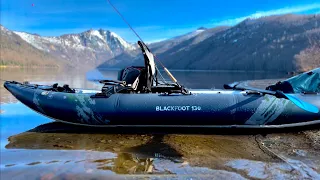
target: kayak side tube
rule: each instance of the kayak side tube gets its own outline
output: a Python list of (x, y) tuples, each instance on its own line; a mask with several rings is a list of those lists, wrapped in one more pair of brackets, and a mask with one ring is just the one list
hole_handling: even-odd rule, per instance
[[(320, 114), (309, 113), (299, 108), (286, 99), (279, 98), (269, 95), (251, 94), (244, 91), (225, 91), (197, 90), (191, 91), (191, 95), (175, 94), (159, 94), (153, 93), (131, 94), (114, 94), (107, 98), (94, 96), (97, 92), (88, 92), (82, 91), (74, 93), (56, 92), (44, 90), (36, 86), (22, 84), (14, 82), (5, 82), (4, 86), (21, 102), (32, 109), (44, 115), (56, 120), (68, 123), (93, 126), (209, 126), (233, 126), (244, 127), (251, 126), (282, 125), (300, 123), (307, 123), (320, 119)], [(320, 107), (320, 95), (294, 95), (308, 102)]]

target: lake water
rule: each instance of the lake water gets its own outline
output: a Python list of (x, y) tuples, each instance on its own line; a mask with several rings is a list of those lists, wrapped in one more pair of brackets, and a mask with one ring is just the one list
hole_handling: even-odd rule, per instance
[[(287, 163), (281, 162), (265, 154), (257, 145), (255, 137), (246, 135), (238, 136), (206, 135), (196, 134), (197, 130), (192, 133), (154, 133), (148, 130), (137, 129), (126, 131), (126, 129), (112, 130), (108, 129), (100, 130), (81, 128), (57, 123), (31, 110), (19, 102), (1, 86), (0, 90), (1, 94), (1, 153), (0, 157), (1, 165), (1, 179), (86, 179), (90, 178), (101, 179), (120, 179), (127, 178), (138, 179), (142, 177), (153, 179), (165, 179), (169, 178), (188, 179), (222, 179), (273, 178), (282, 179), (304, 177), (300, 172), (294, 173), (295, 169)], [(1, 79), (32, 82), (44, 84), (52, 84), (57, 82), (61, 85), (68, 84), (73, 88), (79, 88), (100, 89), (101, 85), (86, 79), (99, 79), (103, 76), (108, 79), (117, 79), (117, 70), (93, 70), (89, 72), (71, 71), (66, 72), (53, 69), (1, 69)], [(212, 72), (172, 71), (173, 75), (187, 88), (222, 88), (223, 84), (241, 80), (272, 79), (284, 78), (288, 76), (280, 73), (226, 72)], [(315, 177), (319, 177), (315, 170), (306, 170)]]

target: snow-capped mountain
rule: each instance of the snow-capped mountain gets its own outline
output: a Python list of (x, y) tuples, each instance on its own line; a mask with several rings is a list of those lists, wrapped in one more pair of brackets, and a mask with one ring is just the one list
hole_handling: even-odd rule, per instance
[(320, 15), (310, 15), (286, 14), (284, 15), (276, 15), (258, 18), (259, 19), (247, 19), (236, 25), (214, 34), (198, 43), (195, 44), (192, 42), (202, 36), (197, 36), (189, 40), (185, 43), (181, 43), (169, 51), (159, 54), (158, 57), (167, 68), (176, 69), (222, 70), (268, 71), (289, 72), (297, 72), (306, 71), (320, 66), (320, 27), (319, 29)]
[(33, 46), (38, 49), (44, 51), (57, 57), (63, 59), (81, 66), (92, 67), (96, 66), (99, 64), (124, 52), (134, 50), (136, 46), (127, 42), (117, 34), (113, 32), (106, 30), (98, 29), (100, 30), (90, 30), (77, 34), (68, 34), (56, 37), (43, 37), (35, 34), (31, 34), (24, 32), (18, 32), (14, 31), (14, 33)]
[[(155, 55), (165, 64), (167, 68), (176, 69), (221, 70), (275, 71), (284, 72), (297, 72), (319, 67), (320, 61), (320, 32), (319, 27), (320, 15), (298, 15), (288, 14), (270, 16), (257, 19), (248, 19), (234, 26), (228, 27), (218, 27), (207, 29), (201, 28), (186, 34), (162, 41), (148, 44), (148, 46)], [(42, 37), (38, 35), (21, 32), (14, 32), (1, 27), (1, 61), (2, 65), (11, 64), (15, 65), (26, 64), (33, 66), (37, 65), (48, 66), (54, 66), (57, 61), (76, 67), (85, 67), (86, 69), (96, 67), (102, 68), (115, 67), (122, 68), (126, 66), (139, 65), (144, 65), (143, 57), (141, 51), (138, 46), (127, 42), (119, 36), (112, 32), (103, 30), (90, 30), (77, 34), (68, 34), (57, 37)]]
[[(215, 27), (201, 32), (202, 29), (190, 33), (172, 39), (148, 45), (150, 48), (167, 68), (174, 69), (221, 70), (269, 71), (286, 72), (297, 72), (306, 71), (320, 66), (320, 15), (315, 14), (309, 15), (285, 14), (287, 15), (276, 15), (258, 18), (259, 19), (247, 19), (236, 25), (231, 27)], [(139, 56), (131, 56), (131, 54), (122, 54), (99, 66), (104, 68), (109, 67), (122, 67), (133, 64), (139, 63), (143, 63), (143, 57)]]
[(162, 41), (149, 44), (149, 46), (153, 51), (155, 53), (160, 53), (164, 52), (173, 47), (183, 42), (199, 35), (206, 31), (208, 29), (201, 27), (203, 28), (199, 28), (196, 30), (191, 32), (178, 36)]
[(5, 28), (4, 26), (0, 25), (1, 35), (11, 35), (11, 31)]
[(64, 62), (48, 53), (38, 49), (28, 43), (11, 31), (0, 25), (0, 66), (17, 66), (30, 67), (28, 66), (37, 67), (56, 67), (69, 66), (69, 64)]
[[(188, 33), (178, 36), (162, 41), (157, 42), (148, 44), (148, 46), (152, 51), (155, 55), (168, 54), (175, 53), (175, 52), (187, 49), (194, 45), (195, 45), (201, 42), (217, 33), (225, 30), (230, 27), (224, 26), (213, 28), (208, 29), (202, 27)], [(143, 65), (143, 57), (140, 50), (130, 51), (130, 53), (123, 53), (118, 56), (107, 61), (100, 65), (99, 68), (114, 67), (122, 67), (132, 65)]]
[(183, 41), (194, 37), (200, 34), (201, 33), (202, 33), (207, 30), (208, 30), (207, 28), (201, 27), (196, 30), (183, 35), (178, 36), (173, 38), (174, 40)]

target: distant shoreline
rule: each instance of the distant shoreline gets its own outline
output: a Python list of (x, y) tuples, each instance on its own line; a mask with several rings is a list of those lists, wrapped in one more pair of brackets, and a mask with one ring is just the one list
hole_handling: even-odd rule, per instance
[[(264, 70), (266, 71), (258, 70), (225, 70), (210, 70), (192, 69), (169, 69), (169, 71), (174, 72), (221, 72), (228, 73), (226, 72), (243, 73), (251, 72), (260, 73), (276, 73), (291, 74), (289, 75), (302, 73), (304, 72), (297, 72), (291, 71), (293, 72), (278, 71)], [(123, 68), (96, 68), (99, 70), (120, 70)], [(160, 69), (161, 72), (163, 72), (165, 71)]]
[(2, 69), (7, 68), (46, 68), (55, 69), (59, 69), (62, 67), (56, 67), (52, 66), (54, 67), (46, 66), (13, 66), (9, 65), (11, 66), (4, 65), (0, 65), (1, 70)]

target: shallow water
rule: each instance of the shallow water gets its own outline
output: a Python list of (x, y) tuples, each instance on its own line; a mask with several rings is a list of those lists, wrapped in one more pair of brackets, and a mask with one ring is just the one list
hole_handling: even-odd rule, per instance
[[(17, 101), (1, 85), (1, 118), (0, 122), (1, 134), (1, 153), (0, 157), (1, 165), (1, 179), (86, 179), (90, 178), (103, 179), (120, 179), (127, 178), (138, 179), (142, 177), (153, 179), (249, 179), (253, 178), (264, 179), (279, 179), (308, 178), (315, 179), (319, 178), (319, 154), (307, 144), (302, 144), (305, 140), (299, 135), (274, 135), (265, 137), (258, 140), (256, 135), (215, 135), (214, 131), (202, 135), (202, 130), (182, 131), (171, 130), (131, 129), (91, 129), (56, 123), (49, 119), (36, 113)], [(101, 85), (87, 81), (87, 78), (98, 79), (100, 75), (115, 80), (118, 71), (92, 71), (87, 74), (83, 72), (63, 72), (53, 69), (40, 70), (36, 69), (6, 69), (1, 71), (1, 79), (36, 82), (46, 84), (52, 84), (57, 82), (61, 85), (68, 84), (72, 87), (81, 88), (99, 89)], [(283, 74), (212, 72), (187, 72), (176, 71), (172, 72), (181, 83), (190, 88), (222, 88), (222, 84), (242, 80), (285, 78)], [(259, 142), (267, 142), (272, 145), (277, 142), (286, 143), (283, 138), (301, 139), (295, 147), (274, 148), (273, 150), (281, 153), (285, 159), (273, 156), (267, 153), (259, 146)], [(294, 155), (288, 155), (294, 151)]]

